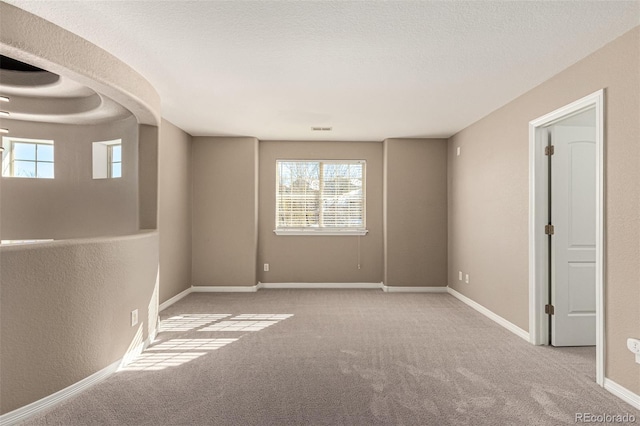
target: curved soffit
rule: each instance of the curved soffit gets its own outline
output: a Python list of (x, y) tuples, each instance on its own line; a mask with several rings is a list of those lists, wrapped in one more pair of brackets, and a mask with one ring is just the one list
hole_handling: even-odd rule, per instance
[[(131, 116), (130, 112), (124, 107), (105, 96), (99, 94), (94, 91), (67, 78), (42, 70), (37, 72), (0, 69), (0, 95), (10, 97), (10, 102), (5, 105), (0, 105), (0, 110), (5, 110), (10, 114), (8, 117), (2, 116), (2, 121), (9, 121), (14, 120), (71, 124), (98, 124), (103, 122), (119, 120)], [(2, 62), (11, 58), (1, 57)]]
[[(0, 2), (0, 54), (4, 55), (49, 71), (60, 76), (64, 85), (73, 81), (90, 89), (94, 93), (81, 96), (77, 93), (70, 96), (71, 91), (65, 96), (55, 96), (55, 88), (51, 88), (53, 97), (88, 97), (98, 96), (104, 113), (118, 114), (117, 108), (128, 110), (136, 116), (139, 123), (158, 126), (161, 119), (160, 99), (158, 94), (148, 81), (130, 67), (112, 55), (80, 37), (45, 20), (16, 7)], [(57, 117), (49, 117), (57, 122), (74, 122), (72, 115), (77, 114), (72, 108)], [(95, 112), (84, 118), (102, 121), (108, 119)], [(78, 102), (85, 107), (99, 101), (94, 98)], [(27, 93), (23, 92), (17, 96), (27, 98)], [(12, 118), (18, 119), (18, 112)], [(35, 121), (46, 121), (41, 118)], [(14, 91), (19, 89), (14, 85)]]

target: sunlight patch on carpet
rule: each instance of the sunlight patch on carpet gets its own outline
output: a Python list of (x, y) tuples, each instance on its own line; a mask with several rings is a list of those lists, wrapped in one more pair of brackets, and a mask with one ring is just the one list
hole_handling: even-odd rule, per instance
[(293, 314), (240, 314), (225, 321), (221, 321), (202, 328), (198, 331), (210, 332), (215, 331), (260, 331), (283, 320), (287, 319), (293, 316)]
[(272, 325), (277, 323), (279, 321), (221, 321), (221, 322), (205, 327), (198, 331), (259, 331), (264, 329)]
[[(176, 367), (192, 361), (238, 340), (242, 336), (235, 338), (200, 338), (190, 339), (178, 338), (166, 340), (152, 345), (139, 355), (121, 367), (118, 371), (156, 371), (171, 367)], [(232, 317), (232, 314), (181, 314), (172, 316), (160, 322), (160, 333), (170, 333), (191, 331), (218, 332), (254, 332), (262, 330), (290, 317), (294, 314), (240, 314)], [(231, 316), (231, 320), (223, 320)]]
[(160, 332), (176, 332), (189, 331), (220, 320), (232, 315), (230, 314), (185, 314), (173, 316), (160, 322)]
[(211, 351), (216, 350), (238, 340), (238, 338), (216, 338), (212, 339), (174, 339), (163, 342), (149, 348), (131, 363), (121, 368), (119, 371), (153, 371), (162, 370), (166, 368), (179, 366), (205, 355)]

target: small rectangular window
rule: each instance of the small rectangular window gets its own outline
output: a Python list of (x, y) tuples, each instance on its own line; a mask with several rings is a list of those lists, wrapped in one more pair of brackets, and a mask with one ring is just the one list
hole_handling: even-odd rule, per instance
[(122, 175), (122, 163), (121, 148), (121, 144), (108, 145), (109, 178), (120, 178)]
[(276, 235), (307, 235), (311, 234), (354, 235), (366, 235), (366, 222), (365, 209), (366, 205), (365, 176), (366, 161), (360, 160), (278, 160), (276, 167), (277, 184), (276, 193)]
[(98, 142), (93, 142), (93, 178), (97, 179), (118, 178), (122, 177), (122, 148), (121, 139)]
[(31, 139), (11, 137), (2, 137), (2, 145), (4, 149), (2, 163), (2, 177), (9, 177), (50, 179), (54, 178), (54, 140)]

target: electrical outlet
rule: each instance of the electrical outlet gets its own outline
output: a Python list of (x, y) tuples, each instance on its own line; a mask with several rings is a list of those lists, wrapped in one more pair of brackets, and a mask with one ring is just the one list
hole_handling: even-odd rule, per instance
[(465, 277), (465, 283), (468, 284), (469, 284), (469, 274), (466, 274)]
[(627, 347), (631, 352), (635, 354), (635, 359), (636, 363), (640, 364), (640, 339), (628, 338), (627, 341)]
[(459, 271), (458, 276), (459, 281), (462, 281), (463, 277), (463, 275), (462, 271)]
[(461, 155), (461, 147), (457, 146), (459, 147), (456, 147), (456, 155), (459, 156)]
[(265, 263), (263, 269), (266, 272), (270, 271), (269, 270), (269, 264), (267, 263)]
[(138, 324), (138, 309), (134, 309), (136, 310), (131, 311), (131, 325), (132, 327)]

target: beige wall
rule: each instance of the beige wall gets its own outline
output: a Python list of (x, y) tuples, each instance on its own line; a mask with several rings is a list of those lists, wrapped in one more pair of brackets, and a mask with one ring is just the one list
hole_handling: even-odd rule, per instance
[(384, 141), (385, 171), (385, 277), (384, 281), (387, 286), (447, 286), (447, 141), (443, 139), (388, 139)]
[[(0, 246), (0, 266), (3, 274), (0, 289), (0, 375), (2, 382), (0, 389), (0, 413), (6, 413), (63, 389), (112, 364), (124, 356), (137, 335), (141, 344), (156, 328), (157, 303), (156, 283), (158, 264), (157, 233), (142, 233), (133, 236), (79, 240), (68, 240), (36, 245)], [(130, 311), (139, 309), (139, 326), (130, 327)]]
[(254, 138), (232, 138), (194, 137), (192, 149), (193, 195), (193, 222), (192, 277), (194, 286), (253, 286), (257, 284), (256, 271), (257, 237), (258, 141)]
[[(258, 268), (258, 281), (263, 282), (299, 282), (381, 282), (383, 273), (382, 230), (382, 144), (377, 142), (330, 142), (260, 141), (260, 190)], [(368, 234), (360, 238), (360, 259), (361, 269), (358, 269), (358, 236), (278, 236), (274, 234), (275, 220), (276, 159), (366, 159), (366, 219)], [(270, 272), (263, 272), (263, 263), (270, 263)]]
[[(600, 89), (605, 88), (605, 220), (606, 234), (605, 259), (606, 377), (636, 393), (640, 393), (640, 366), (634, 363), (633, 354), (626, 349), (626, 337), (640, 337), (640, 187), (640, 45), (640, 28), (636, 28), (537, 87), (452, 137), (449, 142), (449, 285), (494, 312), (527, 331), (528, 323), (528, 122)], [(458, 281), (457, 274), (460, 269), (471, 276), (469, 285)], [(461, 157), (455, 154), (456, 147), (461, 147)]]
[(159, 131), (158, 127), (150, 125), (139, 125), (139, 143), (138, 147), (139, 163), (138, 171), (139, 185), (139, 229), (156, 229), (158, 221), (158, 179)]
[[(0, 224), (0, 236), (4, 239), (50, 238), (59, 239), (106, 235), (120, 235), (136, 232), (138, 228), (138, 128), (135, 117), (119, 121), (98, 125), (71, 125), (28, 122), (11, 120), (11, 136), (17, 137), (54, 140), (55, 179), (33, 179), (2, 177), (3, 190), (0, 205), (3, 220)], [(122, 138), (123, 156), (123, 177), (116, 179), (92, 179), (92, 142)]]
[[(257, 282), (382, 282), (384, 278), (383, 203), (383, 143), (371, 142), (259, 141), (259, 185), (254, 181), (253, 162), (258, 154), (254, 149), (255, 140), (248, 138), (199, 138), (193, 138), (193, 285), (253, 285)], [(387, 141), (387, 182), (389, 205), (387, 219), (387, 285), (402, 286), (446, 286), (447, 205), (446, 200), (446, 140), (409, 140), (395, 139)], [(367, 161), (367, 235), (359, 238), (352, 236), (275, 236), (275, 167), (277, 159), (363, 159)], [(256, 241), (251, 233), (256, 212), (252, 199), (257, 188), (259, 193), (257, 259), (253, 258)], [(419, 193), (408, 193), (406, 188), (420, 188)], [(270, 272), (263, 271), (263, 263), (270, 263)], [(238, 182), (235, 188), (229, 188), (227, 182)]]
[(190, 287), (191, 283), (192, 225), (192, 209), (191, 136), (169, 122), (163, 119), (159, 134), (159, 223), (160, 265), (159, 270), (160, 292), (159, 299), (161, 303)]

